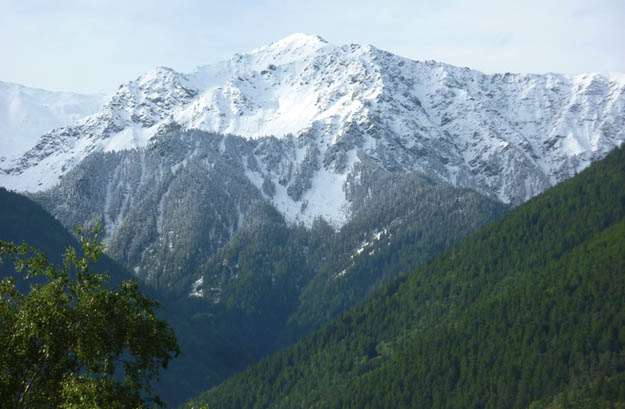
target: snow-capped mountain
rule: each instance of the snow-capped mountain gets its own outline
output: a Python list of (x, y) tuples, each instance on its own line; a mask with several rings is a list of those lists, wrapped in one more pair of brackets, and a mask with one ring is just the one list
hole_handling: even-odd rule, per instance
[(436, 62), (412, 61), (369, 46), (350, 45), (335, 46), (316, 36), (297, 34), (218, 64), (200, 67), (186, 75), (167, 68), (158, 68), (122, 86), (101, 111), (70, 126), (51, 131), (19, 159), (1, 165), (0, 184), (14, 189), (34, 192), (54, 186), (58, 180), (91, 153), (117, 151), (145, 147), (169, 130), (195, 128), (218, 133), (234, 134), (258, 142), (244, 174), (289, 221), (310, 224), (319, 215), (339, 227), (349, 220), (354, 204), (349, 198), (350, 185), (359, 184), (358, 163), (365, 161), (391, 172), (419, 172), (456, 186), (469, 187), (507, 203), (519, 203), (583, 169), (625, 140), (625, 75), (528, 75), (506, 74), (486, 75), (477, 71)]
[(53, 129), (74, 124), (79, 119), (98, 112), (107, 101), (103, 95), (87, 95), (65, 92), (56, 92), (27, 87), (17, 84), (0, 82), (0, 167), (6, 167), (7, 163), (21, 156), (36, 145), (41, 135)]

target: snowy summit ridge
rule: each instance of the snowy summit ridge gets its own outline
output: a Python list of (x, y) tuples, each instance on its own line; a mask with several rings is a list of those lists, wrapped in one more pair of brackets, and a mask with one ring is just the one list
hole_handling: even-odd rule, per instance
[[(623, 75), (586, 74), (573, 76), (556, 74), (537, 75), (489, 74), (436, 62), (409, 60), (369, 46), (330, 44), (318, 36), (296, 34), (223, 62), (200, 67), (187, 75), (161, 66), (122, 86), (101, 111), (70, 126), (54, 130), (42, 136), (36, 146), (16, 160), (0, 164), (0, 184), (18, 190), (37, 191), (49, 188), (90, 153), (98, 151), (119, 151), (146, 147), (160, 135), (174, 129), (197, 129), (239, 136), (260, 143), (255, 160), (259, 167), (247, 169), (247, 177), (260, 188), (269, 181), (275, 188), (262, 193), (291, 221), (309, 224), (320, 215), (339, 227), (351, 216), (346, 183), (358, 183), (360, 164), (365, 163), (392, 172), (420, 172), (456, 186), (468, 187), (508, 203), (520, 203), (588, 166), (625, 140), (625, 81)], [(279, 159), (261, 148), (271, 136), (285, 144)]]

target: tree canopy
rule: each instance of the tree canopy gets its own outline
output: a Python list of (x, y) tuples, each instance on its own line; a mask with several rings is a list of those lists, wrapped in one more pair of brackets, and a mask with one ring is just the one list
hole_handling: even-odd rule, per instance
[(180, 352), (174, 332), (165, 322), (154, 317), (158, 304), (142, 294), (136, 282), (126, 281), (114, 287), (110, 285), (108, 275), (90, 273), (90, 267), (102, 253), (104, 247), (98, 240), (97, 228), (91, 235), (84, 235), (78, 230), (82, 245), (82, 253), (68, 247), (61, 266), (53, 266), (41, 252), (27, 245), (0, 241), (0, 262), (9, 260), (14, 266), (16, 275), (23, 274), (32, 281), (29, 291), (23, 293), (16, 288), (14, 276), (0, 280), (0, 407), (15, 408), (135, 408), (162, 405), (160, 398), (152, 394), (151, 383), (168, 364)]

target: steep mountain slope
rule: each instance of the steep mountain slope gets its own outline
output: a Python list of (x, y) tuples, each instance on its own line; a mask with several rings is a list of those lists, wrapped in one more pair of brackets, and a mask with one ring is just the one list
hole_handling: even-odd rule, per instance
[(262, 195), (244, 175), (245, 157), (251, 150), (251, 146), (240, 138), (194, 131), (169, 133), (159, 137), (158, 142), (145, 149), (92, 154), (64, 178), (61, 184), (52, 190), (33, 196), (66, 226), (77, 225), (91, 226), (97, 221), (103, 221), (110, 254), (142, 278), (157, 285), (163, 280), (163, 288), (176, 283), (185, 276), (199, 276), (198, 268), (230, 240), (235, 231), (240, 228), (255, 202), (262, 201)]
[(288, 343), (296, 340), (303, 334), (307, 334), (356, 305), (379, 289), (384, 284), (412, 270), (430, 259), (434, 255), (447, 249), (485, 224), (499, 217), (510, 208), (467, 189), (459, 189), (443, 184), (438, 184), (418, 173), (396, 174), (376, 170), (377, 176), (369, 175), (366, 179), (375, 182), (361, 189), (377, 199), (358, 199), (360, 206), (355, 216), (327, 242), (328, 249), (315, 267), (316, 274), (301, 292), (297, 311), (291, 316), (281, 336), (281, 341)]
[(625, 390), (618, 383), (625, 371), (625, 333), (625, 206), (625, 149), (617, 149), (601, 162), (504, 216), (449, 252), (390, 285), (372, 299), (296, 345), (274, 355), (220, 385), (188, 405), (194, 408), (206, 403), (210, 408), (318, 407), (545, 407), (572, 396), (580, 408), (587, 395), (622, 406)]
[(579, 171), (624, 141), (625, 77), (591, 74), (572, 77), (563, 75), (491, 75), (434, 62), (411, 61), (368, 46), (334, 46), (317, 37), (297, 34), (222, 63), (203, 67), (186, 75), (160, 67), (122, 86), (102, 111), (74, 125), (45, 134), (36, 146), (16, 161), (1, 166), (0, 183), (15, 189), (33, 191), (49, 188), (90, 153), (146, 147), (156, 136), (172, 127), (235, 134), (251, 139), (263, 139), (267, 134), (291, 141), (280, 155), (257, 156), (258, 169), (249, 169), (246, 175), (259, 189), (270, 182), (275, 188), (264, 193), (289, 222), (300, 221), (309, 226), (320, 215), (337, 228), (349, 221), (352, 203), (342, 187), (349, 177), (358, 178), (353, 166), (365, 159), (388, 171), (419, 171), (457, 186), (467, 187), (509, 203), (518, 204)]
[[(360, 163), (361, 181), (349, 192), (358, 202), (357, 216), (337, 232), (320, 218), (309, 228), (287, 223), (284, 218), (245, 176), (245, 169), (254, 166), (255, 152), (279, 152), (289, 140), (248, 140), (237, 136), (173, 130), (160, 136), (147, 148), (120, 152), (94, 153), (67, 174), (57, 187), (33, 196), (67, 226), (79, 224), (89, 227), (98, 220), (103, 221), (107, 234), (108, 254), (126, 266), (145, 282), (179, 301), (186, 316), (193, 317), (195, 330), (179, 325), (187, 333), (207, 332), (207, 338), (186, 337), (200, 343), (215, 336), (218, 348), (206, 347), (200, 358), (187, 362), (188, 366), (173, 363), (172, 368), (186, 382), (184, 386), (169, 379), (163, 387), (176, 401), (185, 399), (217, 383), (242, 363), (251, 363), (282, 345), (293, 342), (364, 299), (378, 286), (448, 247), (480, 226), (501, 215), (507, 207), (472, 191), (442, 184), (418, 174), (401, 174), (385, 171), (372, 164)], [(237, 350), (234, 363), (222, 366), (220, 350)]]
[[(147, 148), (122, 152), (94, 153), (66, 175), (57, 187), (33, 196), (67, 226), (80, 224), (88, 227), (101, 220), (107, 232), (108, 253), (153, 286), (180, 294), (206, 297), (233, 310), (247, 310), (246, 327), (267, 332), (267, 337), (249, 336), (258, 345), (272, 345), (286, 320), (302, 302), (310, 308), (301, 310), (291, 332), (304, 334), (363, 299), (372, 288), (423, 261), (502, 213), (505, 207), (474, 192), (441, 184), (417, 174), (395, 174), (363, 162), (357, 167), (362, 179), (349, 192), (358, 204), (355, 218), (337, 232), (320, 219), (310, 229), (289, 225), (283, 217), (245, 176), (245, 170), (255, 166), (256, 152), (280, 152), (287, 142), (275, 139), (254, 140), (195, 131), (173, 131), (162, 135)], [(248, 285), (253, 294), (241, 290)]]
[(276, 215), (266, 214), (261, 220), (246, 226), (220, 251), (205, 265), (199, 282), (194, 288), (195, 294), (210, 298), (220, 304), (238, 308), (245, 312), (245, 328), (249, 331), (256, 328), (250, 349), (265, 345), (265, 353), (277, 346), (289, 344), (316, 329), (334, 317), (358, 304), (385, 283), (423, 263), (437, 253), (446, 249), (484, 224), (501, 215), (507, 208), (472, 191), (434, 183), (420, 175), (399, 175), (385, 174), (379, 176), (370, 188), (375, 192), (383, 189), (385, 193), (380, 199), (364, 203), (359, 215), (337, 232), (321, 220), (317, 221), (311, 229), (289, 227)]
[[(363, 246), (360, 237), (370, 230), (385, 224), (388, 220), (367, 219), (373, 226), (353, 226), (350, 234), (337, 234), (327, 225), (322, 223), (310, 230), (299, 227), (289, 227), (280, 215), (268, 204), (254, 208), (248, 218), (251, 222), (202, 270), (208, 279), (219, 265), (225, 285), (220, 291), (224, 302), (216, 303), (209, 286), (200, 286), (197, 290), (207, 293), (205, 297), (185, 297), (189, 287), (185, 285), (182, 296), (171, 291), (156, 291), (148, 286), (143, 289), (162, 303), (159, 313), (176, 331), (183, 353), (181, 357), (173, 361), (157, 386), (158, 393), (170, 404), (177, 404), (221, 381), (274, 349), (287, 320), (300, 304), (298, 297), (312, 277), (332, 289), (340, 290), (346, 286), (365, 289), (386, 277), (374, 277), (368, 281), (361, 277), (358, 283), (348, 283), (352, 275), (359, 276), (359, 255), (355, 254), (349, 274), (325, 281), (326, 275), (336, 275), (341, 271), (331, 268), (334, 260), (349, 259), (351, 240), (354, 246)], [(74, 237), (70, 234), (39, 205), (25, 197), (0, 188), (0, 239), (18, 242), (25, 241), (41, 249), (56, 263), (67, 246), (79, 246)], [(434, 186), (439, 196), (429, 195), (425, 188), (421, 193), (437, 199), (444, 197), (467, 202), (455, 205), (466, 222), (452, 224), (458, 231), (429, 232), (425, 236), (439, 244), (449, 242), (474, 229), (471, 223), (481, 224), (503, 210), (501, 205), (484, 199), (472, 192), (458, 191), (448, 187)], [(293, 341), (321, 323), (361, 300), (366, 293), (348, 297), (337, 306), (327, 309), (323, 304), (324, 295), (307, 288), (308, 298), (316, 297), (306, 302), (311, 309), (299, 307), (309, 313), (288, 328), (288, 342)], [(94, 269), (111, 273), (116, 281), (134, 278), (106, 256)], [(422, 240), (402, 244), (415, 246), (420, 251), (407, 258), (421, 260), (430, 255), (429, 242)], [(389, 232), (377, 242), (366, 246), (368, 252), (375, 249), (378, 242), (382, 251), (388, 247)], [(315, 315), (314, 306), (325, 312), (322, 319), (309, 320), (308, 315)], [(0, 264), (0, 277), (13, 272), (10, 265)], [(474, 206), (494, 206), (491, 212), (477, 211)], [(319, 274), (317, 265), (322, 258), (326, 258)], [(26, 282), (17, 277), (21, 287), (26, 289)], [(398, 201), (392, 199), (393, 206), (398, 207)], [(400, 231), (395, 223), (392, 232)], [(393, 251), (399, 258), (403, 252)], [(176, 217), (169, 222), (175, 225)], [(390, 212), (389, 220), (395, 220)], [(427, 181), (421, 181), (430, 188)]]
[(56, 128), (70, 125), (82, 118), (97, 112), (104, 106), (106, 99), (103, 95), (85, 95), (66, 92), (53, 92), (0, 81), (0, 168), (5, 168), (13, 160), (21, 156), (36, 145), (41, 135)]
[[(256, 211), (272, 204), (265, 196), (279, 189), (268, 177), (259, 190), (246, 176), (260, 167), (258, 158), (283, 158), (295, 142), (290, 137), (282, 139), (270, 138), (251, 140), (236, 136), (193, 131), (170, 131), (158, 136), (147, 148), (124, 151), (92, 154), (66, 175), (56, 188), (32, 195), (66, 226), (82, 225), (88, 227), (100, 220), (104, 225), (109, 254), (147, 281), (157, 286), (189, 293), (192, 282), (204, 276), (207, 287), (220, 288), (227, 279), (219, 272), (217, 282), (204, 273), (207, 262), (247, 224), (254, 230), (259, 219), (268, 218), (267, 213)], [(362, 161), (355, 169), (359, 178), (350, 177), (345, 184), (346, 194), (355, 200), (354, 213), (358, 221), (344, 231), (352, 238), (341, 242), (342, 255), (352, 255), (368, 235), (387, 229), (405, 219), (405, 228), (412, 223), (411, 213), (420, 208), (424, 215), (432, 211), (428, 226), (447, 224), (448, 230), (443, 234), (424, 231), (424, 239), (430, 238), (449, 243), (497, 215), (502, 207), (468, 192), (436, 184), (416, 175), (402, 175), (385, 171), (369, 161)], [(465, 218), (452, 218), (439, 208), (468, 212)], [(392, 185), (406, 179), (401, 192), (393, 193)], [(286, 227), (284, 216), (279, 213), (273, 217)], [(322, 195), (317, 200), (333, 200)], [(450, 204), (445, 206), (443, 196)], [(348, 266), (344, 261), (341, 270)]]

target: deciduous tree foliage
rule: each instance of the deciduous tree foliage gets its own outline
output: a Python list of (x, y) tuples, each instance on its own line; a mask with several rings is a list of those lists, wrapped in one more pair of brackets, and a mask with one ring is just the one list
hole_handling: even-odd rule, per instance
[(90, 266), (103, 251), (103, 245), (98, 242), (97, 228), (91, 236), (83, 236), (79, 229), (82, 245), (82, 255), (69, 247), (64, 255), (62, 267), (53, 266), (41, 252), (25, 244), (21, 245), (0, 241), (0, 260), (9, 258), (15, 267), (16, 275), (23, 274), (34, 280), (29, 292), (23, 293), (16, 289), (13, 276), (0, 281), (0, 408), (134, 408), (162, 404), (159, 398), (151, 393), (151, 383), (179, 352), (175, 335), (165, 322), (156, 318), (154, 312), (158, 304), (145, 296), (139, 290), (137, 283), (126, 281), (114, 288), (107, 287), (108, 275), (90, 273)]

